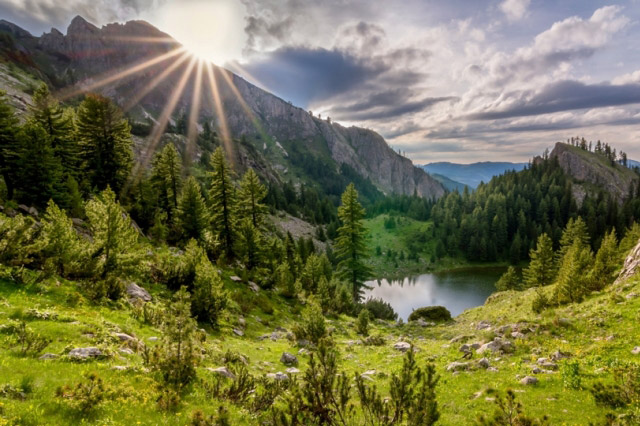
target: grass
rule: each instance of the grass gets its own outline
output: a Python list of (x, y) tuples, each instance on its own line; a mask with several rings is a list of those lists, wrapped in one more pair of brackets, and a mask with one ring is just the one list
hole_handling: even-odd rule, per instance
[[(640, 293), (640, 280), (636, 279), (594, 295), (583, 303), (566, 306), (534, 315), (530, 308), (534, 291), (497, 293), (485, 305), (468, 311), (449, 324), (430, 327), (373, 322), (370, 333), (383, 335), (387, 343), (379, 348), (359, 345), (353, 318), (344, 317), (328, 319), (342, 356), (341, 367), (350, 375), (369, 370), (377, 370), (372, 376), (380, 391), (387, 393), (389, 375), (400, 368), (403, 356), (391, 346), (398, 340), (411, 341), (416, 345), (418, 362), (434, 361), (441, 378), (438, 393), (442, 425), (471, 424), (478, 414), (493, 411), (493, 391), (513, 388), (529, 415), (549, 415), (553, 424), (586, 424), (604, 421), (605, 410), (597, 405), (587, 388), (598, 379), (610, 379), (609, 365), (621, 360), (637, 360), (630, 350), (640, 343), (639, 314), (640, 298), (625, 298), (632, 293)], [(156, 344), (148, 338), (161, 335), (161, 331), (140, 321), (126, 302), (97, 307), (86, 301), (70, 303), (77, 291), (75, 283), (53, 279), (26, 287), (6, 280), (0, 281), (0, 324), (9, 324), (12, 318), (24, 318), (33, 330), (53, 340), (44, 352), (62, 355), (56, 360), (44, 361), (35, 356), (22, 356), (10, 347), (10, 336), (0, 333), (0, 387), (34, 381), (25, 399), (0, 398), (0, 424), (43, 424), (86, 424), (187, 424), (194, 409), (214, 414), (220, 401), (209, 399), (198, 382), (186, 392), (176, 412), (161, 412), (156, 402), (159, 392), (154, 376), (144, 366), (140, 354), (124, 355), (117, 351), (121, 345), (114, 332), (126, 332), (148, 345)], [(244, 316), (247, 323), (244, 337), (235, 336), (231, 330), (237, 326), (238, 313), (225, 316), (219, 331), (206, 328), (205, 356), (198, 370), (198, 377), (206, 380), (212, 374), (204, 368), (221, 366), (220, 356), (228, 350), (243, 354), (249, 359), (248, 370), (255, 375), (286, 370), (279, 360), (283, 351), (297, 354), (298, 348), (286, 338), (258, 340), (260, 336), (272, 333), (277, 325), (290, 330), (299, 319), (297, 307), (267, 292), (275, 313), (267, 315), (255, 305)], [(455, 374), (444, 371), (448, 363), (461, 359), (460, 344), (449, 342), (455, 336), (468, 335), (470, 343), (490, 341), (499, 326), (523, 321), (538, 329), (525, 339), (515, 341), (516, 351), (512, 354), (488, 357), (498, 371), (477, 370)], [(83, 415), (54, 396), (57, 387), (82, 381), (86, 372), (96, 372), (109, 386), (109, 398), (95, 412)], [(536, 356), (547, 356), (558, 350), (572, 353), (579, 366), (582, 389), (565, 389), (561, 373), (537, 375), (540, 381), (536, 386), (519, 385), (519, 376), (530, 375)], [(112, 355), (105, 359), (81, 363), (69, 361), (63, 356), (70, 348), (95, 346)], [(232, 424), (257, 424), (262, 419), (240, 406), (229, 405)], [(227, 281), (227, 287), (239, 296), (250, 297), (244, 284)], [(27, 314), (30, 309), (57, 314), (53, 319), (41, 320)], [(164, 299), (166, 291), (153, 285), (150, 289), (156, 299)], [(491, 322), (492, 330), (476, 330), (476, 324), (482, 320)], [(298, 355), (303, 372), (309, 363), (306, 355)], [(126, 371), (113, 370), (113, 366), (128, 366)], [(569, 318), (568, 325), (560, 318)]]

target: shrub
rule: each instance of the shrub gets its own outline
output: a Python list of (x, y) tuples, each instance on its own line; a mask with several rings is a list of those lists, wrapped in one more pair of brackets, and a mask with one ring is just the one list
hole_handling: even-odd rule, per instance
[(445, 307), (441, 306), (430, 306), (416, 309), (409, 315), (408, 321), (415, 321), (419, 319), (428, 320), (426, 321), (442, 322), (451, 321), (452, 318), (450, 313)]
[(385, 338), (380, 335), (375, 335), (367, 337), (363, 341), (363, 345), (368, 346), (383, 346), (385, 343)]
[(89, 373), (85, 375), (87, 382), (80, 382), (74, 387), (67, 385), (60, 387), (56, 390), (56, 396), (69, 401), (72, 406), (83, 413), (86, 413), (94, 410), (105, 400), (106, 390), (102, 380), (94, 373)]
[(223, 288), (223, 283), (218, 273), (203, 252), (199, 262), (196, 267), (193, 294), (193, 300), (191, 306), (191, 312), (198, 320), (209, 323), (213, 326), (217, 326), (220, 315), (227, 305), (229, 300), (226, 292)]
[(397, 314), (389, 303), (377, 298), (369, 298), (362, 306), (370, 312), (374, 318), (378, 319), (394, 321), (396, 320), (398, 316)]
[(22, 355), (28, 355), (26, 354), (37, 355), (50, 344), (51, 340), (41, 336), (29, 328), (23, 320), (17, 324), (14, 330), (15, 341), (13, 347), (17, 347)]
[(370, 315), (368, 310), (366, 308), (361, 310), (358, 316), (356, 324), (356, 332), (366, 337), (369, 335), (369, 319)]
[(577, 390), (582, 389), (580, 370), (579, 361), (568, 361), (563, 364), (561, 370), (563, 384), (564, 388)]
[(614, 380), (614, 384), (604, 384), (600, 382), (595, 383), (590, 390), (594, 397), (597, 404), (603, 406), (614, 408), (624, 407), (636, 401), (640, 400), (640, 365), (633, 363), (623, 363), (614, 367), (613, 374)]
[(537, 287), (536, 291), (536, 295), (532, 303), (532, 312), (539, 314), (550, 306), (550, 301), (544, 293), (544, 291)]
[(206, 416), (202, 411), (198, 410), (193, 412), (190, 424), (192, 426), (231, 426), (227, 409), (223, 406), (219, 406), (217, 415), (213, 415)]
[(514, 391), (509, 388), (506, 392), (506, 399), (497, 394), (495, 400), (496, 409), (491, 417), (487, 418), (482, 415), (478, 418), (477, 424), (483, 426), (539, 426), (548, 425), (548, 419), (545, 415), (540, 419), (536, 419), (528, 416), (524, 413), (522, 405), (516, 400)]
[(305, 339), (315, 344), (316, 344), (323, 338), (327, 336), (327, 330), (324, 316), (320, 307), (316, 302), (312, 301), (302, 315), (302, 320), (293, 327), (293, 332), (297, 340)]

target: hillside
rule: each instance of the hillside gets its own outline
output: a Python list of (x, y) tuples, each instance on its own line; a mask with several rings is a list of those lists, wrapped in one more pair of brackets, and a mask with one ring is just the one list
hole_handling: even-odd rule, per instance
[[(151, 136), (138, 142), (142, 147), (152, 143), (155, 122), (174, 124), (189, 115), (194, 104), (199, 105), (198, 127), (209, 121), (223, 139), (227, 133), (234, 138), (245, 138), (271, 168), (263, 177), (282, 181), (292, 178), (310, 182), (318, 181), (306, 170), (300, 170), (300, 157), (304, 156), (317, 168), (331, 167), (334, 174), (342, 173), (342, 167), (346, 166), (362, 177), (370, 180), (384, 193), (416, 194), (430, 198), (437, 198), (445, 192), (443, 186), (405, 158), (395, 153), (381, 136), (370, 130), (354, 127), (345, 127), (317, 117), (259, 88), (227, 70), (213, 66), (211, 76), (205, 71), (198, 72), (199, 67), (179, 50), (179, 43), (144, 21), (131, 21), (124, 24), (111, 24), (98, 28), (78, 16), (71, 23), (65, 34), (55, 29), (37, 38), (7, 21), (0, 22), (0, 32), (5, 35), (0, 41), (0, 55), (11, 77), (0, 79), (0, 86), (9, 92), (12, 103), (20, 110), (25, 110), (34, 87), (33, 78), (43, 80), (59, 90), (59, 95), (72, 100), (83, 91), (97, 91), (112, 98), (127, 110), (132, 121), (140, 126), (148, 126)], [(293, 150), (300, 155), (291, 155)]]
[(592, 194), (596, 191), (602, 190), (611, 195), (620, 203), (629, 197), (629, 193), (637, 188), (640, 177), (630, 169), (610, 160), (603, 155), (587, 151), (577, 146), (558, 142), (548, 156), (553, 159), (557, 159), (561, 167), (575, 182), (572, 189), (574, 197), (580, 205), (584, 199), (585, 195)]
[(433, 178), (437, 180), (449, 191), (454, 191), (463, 192), (463, 190), (469, 186), (451, 179), (446, 176), (436, 173), (429, 173)]
[(482, 162), (467, 164), (460, 164), (448, 162), (439, 162), (435, 163), (431, 163), (421, 166), (426, 171), (431, 174), (438, 174), (446, 177), (454, 181), (459, 182), (474, 189), (482, 182), (488, 183), (494, 176), (502, 175), (504, 172), (513, 170), (520, 171), (525, 167), (527, 163), (495, 162)]

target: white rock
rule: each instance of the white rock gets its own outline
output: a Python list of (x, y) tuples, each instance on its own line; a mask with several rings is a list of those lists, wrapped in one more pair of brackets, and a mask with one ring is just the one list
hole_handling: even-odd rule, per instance
[(398, 342), (393, 345), (393, 347), (394, 349), (402, 352), (405, 352), (411, 349), (411, 345), (409, 343), (405, 342)]

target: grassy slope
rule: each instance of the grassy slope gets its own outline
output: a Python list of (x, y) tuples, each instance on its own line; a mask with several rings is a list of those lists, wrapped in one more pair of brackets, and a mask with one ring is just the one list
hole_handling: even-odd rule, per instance
[[(539, 375), (540, 383), (533, 387), (518, 384), (518, 376), (528, 375), (536, 356), (531, 353), (537, 347), (543, 357), (559, 349), (573, 353), (580, 362), (583, 386), (589, 386), (594, 380), (611, 377), (606, 367), (614, 360), (638, 359), (629, 352), (640, 340), (640, 330), (637, 326), (640, 298), (624, 298), (627, 294), (640, 292), (640, 279), (636, 278), (626, 284), (592, 296), (586, 302), (535, 315), (530, 310), (533, 291), (499, 293), (491, 298), (487, 305), (467, 311), (452, 324), (426, 328), (410, 325), (376, 324), (375, 331), (387, 339), (385, 346), (372, 348), (349, 343), (358, 339), (351, 324), (353, 320), (345, 317), (330, 320), (343, 357), (342, 365), (350, 374), (372, 369), (379, 371), (373, 377), (380, 388), (387, 392), (388, 375), (401, 366), (402, 355), (391, 347), (400, 339), (416, 343), (419, 362), (433, 359), (442, 378), (438, 393), (443, 425), (469, 424), (479, 413), (494, 409), (486, 389), (515, 388), (528, 413), (537, 415), (548, 414), (554, 424), (584, 424), (603, 420), (605, 410), (597, 406), (588, 391), (564, 389), (561, 373)], [(44, 352), (64, 353), (65, 348), (97, 346), (113, 354), (110, 359), (76, 364), (62, 358), (51, 361), (19, 356), (4, 341), (0, 348), (0, 384), (19, 384), (24, 376), (35, 378), (35, 391), (24, 401), (1, 398), (0, 424), (8, 418), (22, 418), (26, 424), (55, 424), (99, 422), (103, 424), (184, 424), (196, 408), (213, 413), (218, 402), (208, 399), (199, 385), (195, 385), (187, 395), (177, 413), (164, 413), (158, 410), (155, 401), (158, 395), (156, 383), (145, 369), (140, 355), (121, 355), (116, 351), (120, 344), (112, 334), (117, 331), (127, 332), (153, 346), (148, 337), (161, 335), (160, 331), (137, 320), (125, 304), (101, 307), (84, 304), (73, 306), (67, 302), (69, 294), (76, 291), (73, 283), (50, 281), (26, 288), (6, 281), (0, 282), (0, 324), (6, 324), (10, 317), (33, 308), (58, 314), (57, 320), (28, 320), (29, 327), (55, 340)], [(245, 316), (248, 324), (244, 338), (231, 334), (232, 321), (226, 319), (220, 331), (207, 330), (206, 355), (198, 373), (200, 378), (210, 377), (204, 367), (218, 367), (220, 354), (230, 348), (249, 357), (249, 371), (256, 375), (286, 370), (279, 360), (282, 351), (298, 352), (293, 343), (285, 339), (259, 341), (257, 337), (270, 332), (278, 325), (290, 328), (298, 318), (295, 308), (274, 297), (275, 314), (269, 316), (256, 308)], [(522, 321), (541, 326), (539, 331), (516, 343), (516, 352), (509, 355), (488, 357), (499, 372), (480, 370), (455, 374), (444, 371), (447, 364), (460, 358), (459, 343), (451, 344), (449, 339), (459, 335), (472, 335), (471, 341), (485, 341), (493, 337), (493, 331), (476, 331), (475, 324), (481, 320), (489, 320), (495, 326)], [(77, 383), (86, 371), (96, 371), (117, 392), (91, 417), (84, 420), (54, 397), (55, 387)], [(253, 424), (259, 420), (238, 407), (230, 406), (234, 424)], [(227, 282), (232, 291), (245, 297), (251, 295), (244, 286)], [(557, 326), (559, 318), (571, 318), (571, 327)], [(307, 356), (299, 356), (301, 371), (307, 367)], [(622, 292), (622, 302), (613, 302), (613, 292)], [(127, 371), (111, 370), (116, 365), (130, 367)], [(154, 287), (152, 294), (162, 297), (162, 290)], [(480, 397), (473, 397), (478, 391), (484, 391)]]

